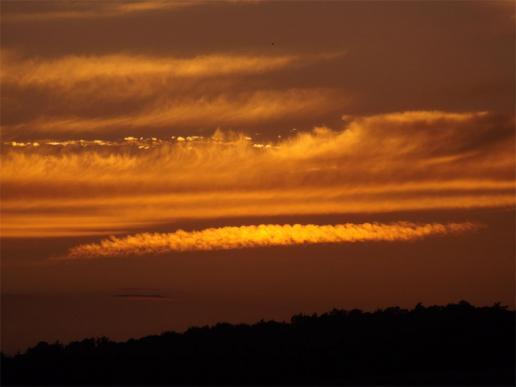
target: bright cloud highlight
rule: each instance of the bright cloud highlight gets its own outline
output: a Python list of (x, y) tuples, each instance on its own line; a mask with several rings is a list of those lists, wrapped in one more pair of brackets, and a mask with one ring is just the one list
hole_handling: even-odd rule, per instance
[(181, 230), (171, 233), (142, 233), (121, 238), (113, 237), (103, 240), (98, 243), (79, 245), (70, 250), (66, 258), (71, 259), (111, 257), (134, 255), (155, 254), (178, 251), (201, 251), (239, 249), (244, 248), (330, 243), (347, 243), (373, 241), (404, 241), (418, 239), (437, 234), (455, 234), (475, 230), (480, 226), (470, 223), (457, 223), (441, 224), (437, 223), (423, 224), (417, 224), (404, 222), (389, 224), (367, 223), (360, 224), (316, 225), (303, 225), (299, 224), (287, 225), (266, 224), (247, 226), (211, 228), (198, 231), (185, 231)]
[(1, 178), (2, 188), (2, 235), (8, 237), (123, 234), (145, 230), (154, 225), (178, 222), (187, 219), (371, 213), (444, 209), (513, 207), (515, 203), (514, 156), (514, 133), (511, 119), (485, 112), (453, 113), (434, 111), (420, 111), (361, 117), (350, 117), (343, 130), (337, 131), (322, 127), (275, 141), (250, 137), (244, 134), (218, 131), (210, 137), (192, 136), (161, 138), (137, 138), (129, 136), (120, 141), (99, 140), (8, 142), (3, 145)]

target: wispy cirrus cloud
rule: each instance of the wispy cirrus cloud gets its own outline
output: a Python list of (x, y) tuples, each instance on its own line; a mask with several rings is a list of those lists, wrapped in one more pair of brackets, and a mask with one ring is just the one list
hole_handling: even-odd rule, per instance
[[(0, 79), (4, 94), (1, 101), (3, 110), (2, 130), (4, 138), (23, 139), (45, 136), (71, 136), (94, 132), (105, 135), (105, 131), (119, 133), (136, 127), (141, 134), (152, 128), (188, 127), (193, 128), (265, 124), (277, 120), (297, 120), (337, 111), (348, 98), (329, 88), (264, 87), (258, 80), (264, 74), (295, 69), (342, 56), (343, 52), (323, 53), (306, 55), (294, 54), (260, 55), (223, 53), (202, 55), (190, 57), (152, 56), (124, 53), (105, 55), (72, 55), (54, 58), (24, 58), (11, 50), (2, 50)], [(20, 101), (32, 101), (34, 107), (28, 111)], [(249, 82), (249, 77), (255, 77), (255, 82)]]
[[(100, 82), (107, 79), (112, 81), (123, 80), (134, 82), (156, 79), (162, 81), (172, 78), (202, 78), (219, 76), (260, 73), (272, 71), (296, 64), (301, 64), (301, 57), (294, 55), (284, 55), (268, 56), (233, 54), (217, 54), (203, 55), (187, 58), (160, 56), (147, 56), (121, 53), (117, 54), (98, 56), (89, 56), (73, 55), (50, 59), (43, 59), (33, 58), (21, 59), (11, 52), (5, 50), (2, 54), (2, 69), (0, 75), (0, 82), (16, 85), (20, 87), (29, 87), (33, 86), (70, 89), (87, 82)], [(304, 59), (312, 62), (322, 56), (314, 56)]]
[[(1, 18), (3, 22), (20, 22), (53, 21), (72, 19), (110, 18), (127, 16), (145, 12), (166, 11), (176, 11), (195, 6), (205, 5), (210, 3), (210, 1), (204, 0), (176, 0), (172, 1), (164, 0), (139, 0), (135, 1), (127, 0), (122, 0), (118, 1), (71, 2), (56, 1), (28, 2), (27, 6), (21, 6), (15, 2), (3, 6), (3, 14)], [(221, 0), (228, 4), (232, 4), (230, 0)], [(239, 0), (243, 2), (247, 0)]]
[(230, 126), (260, 122), (265, 123), (294, 117), (298, 119), (323, 112), (334, 110), (341, 104), (342, 99), (335, 95), (331, 90), (319, 89), (288, 89), (279, 91), (271, 90), (266, 90), (247, 93), (238, 93), (230, 95), (223, 94), (209, 97), (191, 98), (180, 98), (157, 102), (136, 112), (114, 116), (93, 118), (71, 116), (67, 117), (43, 117), (24, 123), (3, 126), (4, 137), (11, 137), (27, 131), (44, 136), (51, 133), (58, 134), (70, 134), (101, 133), (105, 134), (110, 131), (119, 132), (121, 128), (127, 132), (134, 129), (146, 130), (150, 127), (159, 128), (167, 128), (178, 125), (182, 126), (197, 127), (205, 125)]
[(344, 129), (336, 131), (323, 127), (276, 141), (262, 142), (242, 134), (218, 132), (211, 137), (137, 139), (130, 137), (123, 141), (78, 141), (4, 144), (2, 155), (2, 236), (100, 235), (129, 232), (133, 229), (144, 229), (153, 225), (187, 219), (206, 219), (230, 217), (253, 217), (277, 215), (372, 213), (437, 209), (503, 207), (514, 207), (514, 135), (512, 118), (483, 112), (459, 113), (421, 111), (362, 117), (348, 117)]

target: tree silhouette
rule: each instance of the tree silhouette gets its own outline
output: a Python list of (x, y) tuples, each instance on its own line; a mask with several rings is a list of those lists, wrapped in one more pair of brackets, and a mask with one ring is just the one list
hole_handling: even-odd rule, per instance
[(515, 339), (515, 313), (497, 303), (491, 307), (475, 307), (464, 301), (455, 304), (425, 307), (419, 303), (412, 311), (395, 307), (373, 312), (335, 310), (319, 315), (294, 315), (289, 323), (262, 320), (252, 325), (220, 323), (213, 326), (194, 327), (181, 334), (172, 332), (116, 343), (106, 338), (86, 339), (65, 345), (41, 342), (24, 353), (10, 357), (2, 354), (2, 385), (514, 385), (515, 363), (514, 345)]

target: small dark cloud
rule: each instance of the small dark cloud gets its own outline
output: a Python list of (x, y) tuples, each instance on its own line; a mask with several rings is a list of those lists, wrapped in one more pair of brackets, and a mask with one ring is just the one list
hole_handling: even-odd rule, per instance
[(130, 293), (124, 294), (116, 294), (112, 297), (119, 298), (135, 300), (170, 300), (170, 298), (166, 296), (159, 294), (148, 294)]
[(129, 288), (121, 288), (117, 290), (113, 296), (115, 298), (127, 299), (136, 300), (169, 300), (170, 297), (161, 293), (160, 289), (152, 288), (127, 287)]

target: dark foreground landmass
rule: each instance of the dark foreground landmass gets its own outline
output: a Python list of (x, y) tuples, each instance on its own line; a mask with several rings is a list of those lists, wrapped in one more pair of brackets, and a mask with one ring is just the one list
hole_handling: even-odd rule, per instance
[(409, 311), (395, 307), (373, 312), (335, 310), (321, 315), (295, 315), (289, 323), (262, 321), (252, 325), (234, 325), (223, 323), (210, 327), (192, 328), (182, 334), (170, 332), (121, 343), (112, 342), (105, 338), (84, 340), (66, 345), (41, 343), (21, 354), (11, 357), (2, 356), (2, 385), (515, 385), (515, 312), (498, 305), (491, 307), (475, 307), (465, 302), (443, 306), (424, 307), (420, 305)]

